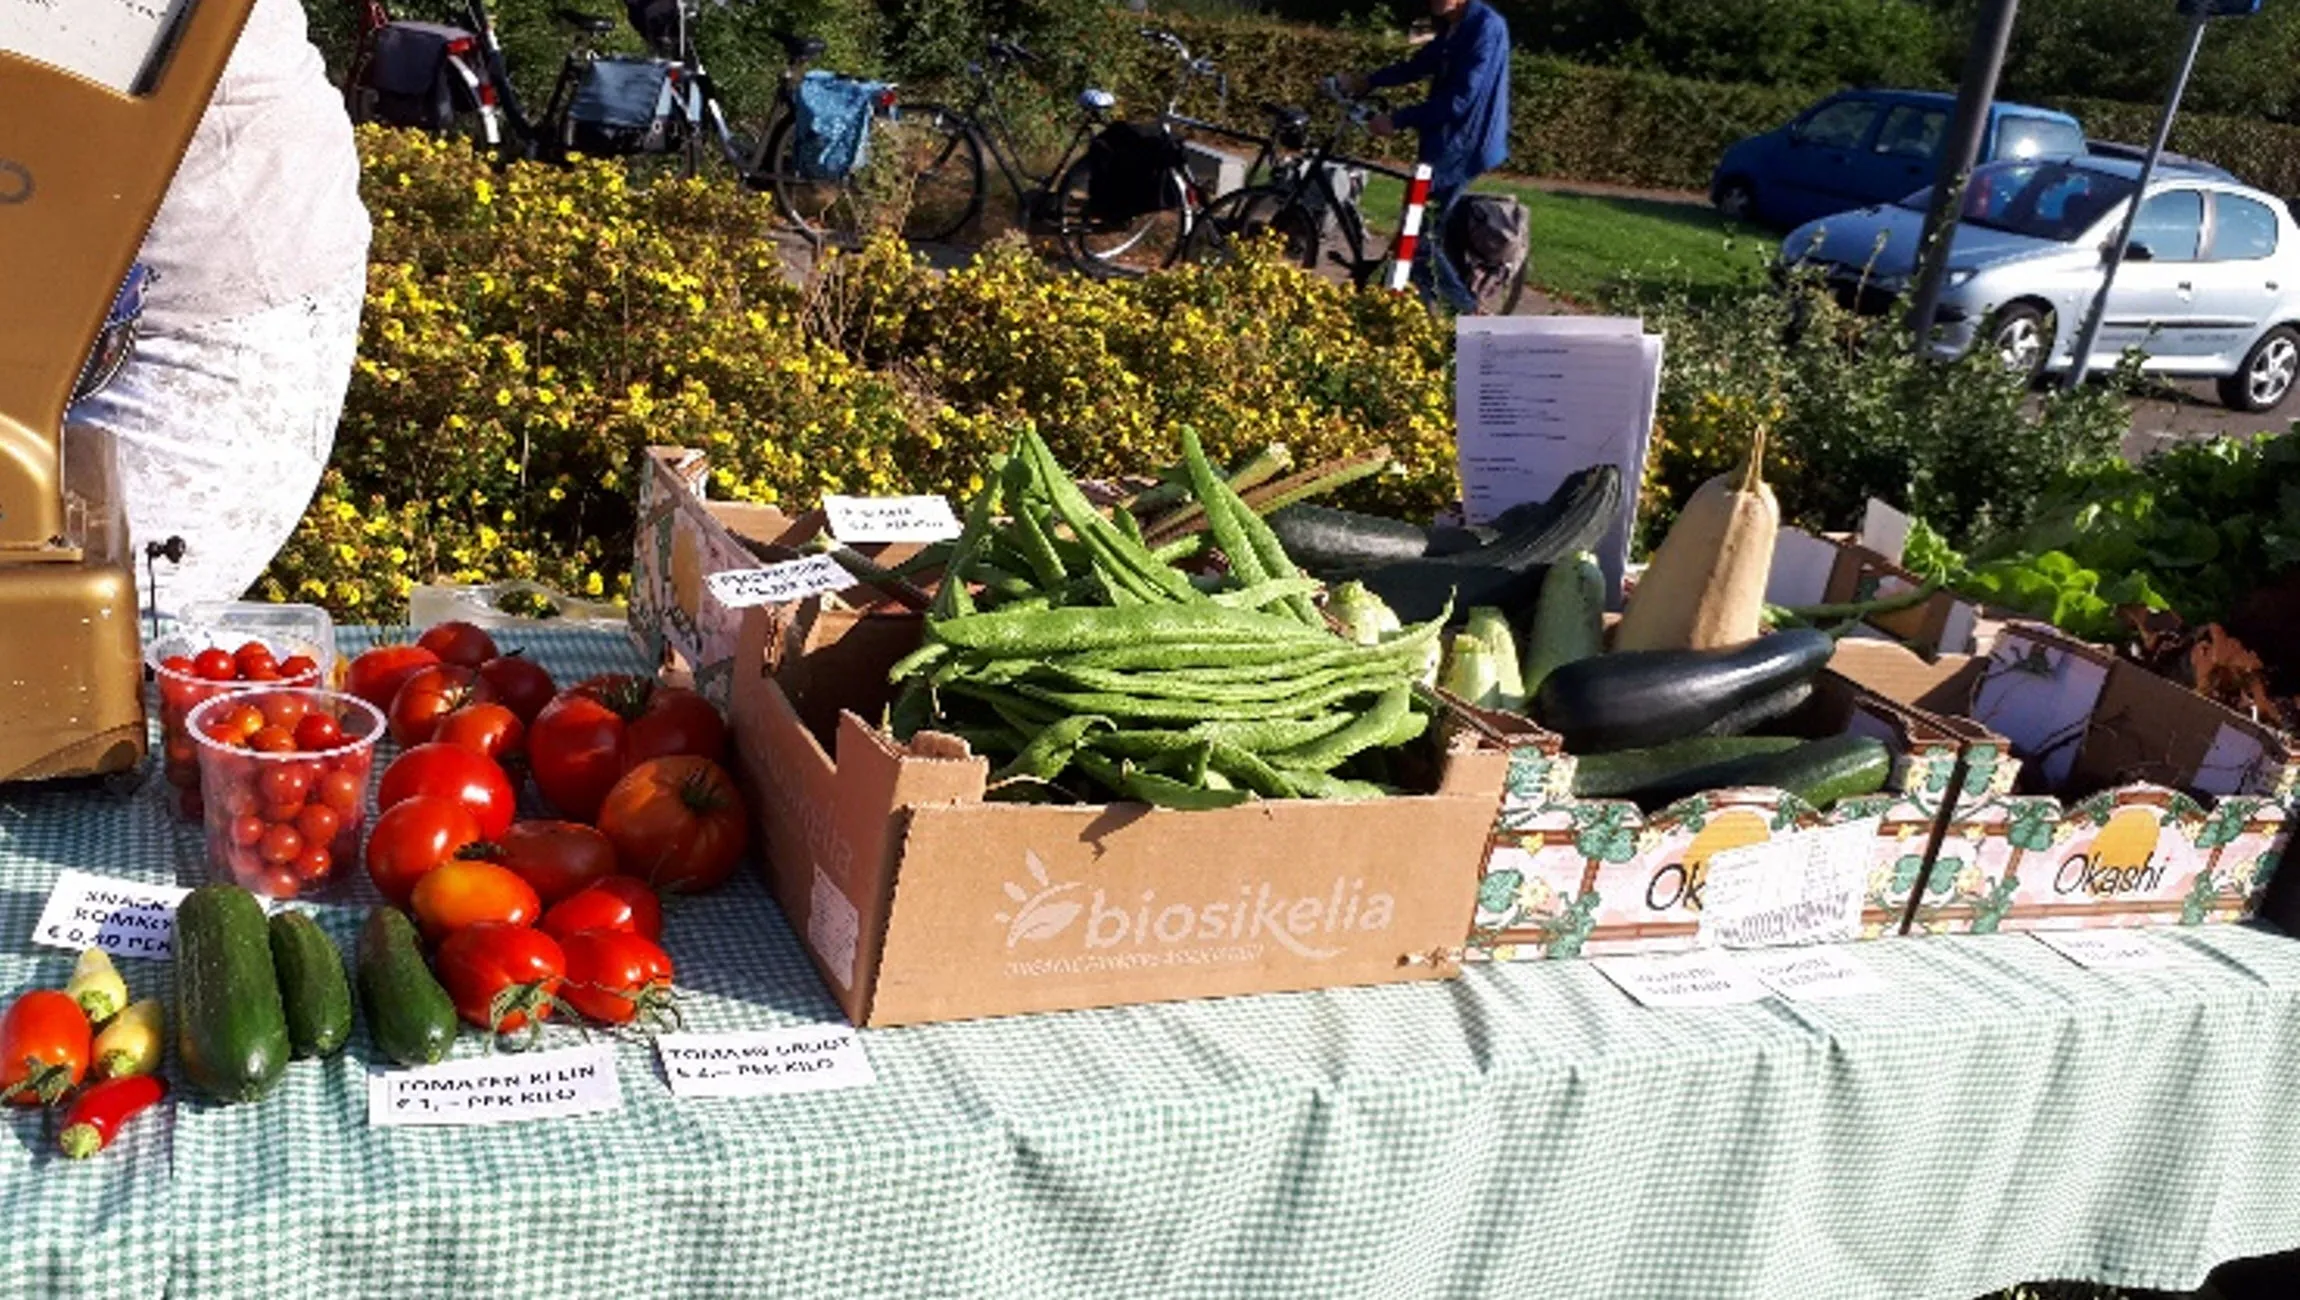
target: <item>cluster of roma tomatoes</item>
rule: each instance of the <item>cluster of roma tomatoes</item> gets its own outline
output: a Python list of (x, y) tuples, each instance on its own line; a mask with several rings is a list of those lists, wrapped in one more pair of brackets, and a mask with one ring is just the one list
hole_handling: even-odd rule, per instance
[[(730, 877), (748, 840), (745, 809), (724, 763), (729, 745), (725, 723), (712, 705), (694, 693), (626, 676), (602, 676), (560, 691), (544, 669), (519, 655), (502, 655), (484, 629), (450, 622), (433, 627), (414, 645), (377, 648), (352, 661), (347, 688), (384, 708), (393, 740), (406, 747), (383, 773), (365, 864), (383, 898), (411, 912), (433, 952), (433, 967), (464, 1020), (498, 1032), (518, 1031), (562, 1004), (607, 1023), (627, 1023), (663, 1004), (672, 982), (672, 961), (660, 947), (660, 892), (699, 892)], [(522, 775), (561, 817), (542, 821), (516, 818)]]
[(342, 697), (308, 689), (272, 690), (255, 689), (216, 698), (196, 710), (190, 720), (207, 747), (203, 788), (193, 791), (203, 802), (207, 855), (219, 876), (261, 895), (286, 899), (324, 889), (357, 859), (365, 796), (373, 759), (373, 717)]
[(164, 777), (177, 791), (176, 811), (184, 821), (199, 821), (204, 817), (197, 746), (187, 722), (193, 709), (216, 695), (256, 685), (311, 688), (320, 685), (321, 667), (313, 656), (297, 652), (281, 657), (263, 641), (251, 640), (231, 651), (215, 645), (192, 653), (168, 654), (156, 667), (161, 710)]

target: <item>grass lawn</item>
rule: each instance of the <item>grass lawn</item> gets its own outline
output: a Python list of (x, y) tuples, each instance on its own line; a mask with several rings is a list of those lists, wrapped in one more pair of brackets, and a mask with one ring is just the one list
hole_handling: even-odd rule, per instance
[[(1477, 183), (1477, 190), (1511, 193), (1527, 205), (1530, 216), (1529, 284), (1545, 293), (1583, 304), (1597, 304), (1609, 289), (1683, 288), (1698, 297), (1709, 297), (1761, 283), (1778, 242), (1765, 232), (1727, 222), (1708, 207), (1659, 200), (1546, 192), (1521, 181), (1491, 176)], [(1403, 205), (1403, 184), (1393, 178), (1372, 176), (1361, 207), (1370, 226), (1385, 233), (1394, 230)]]

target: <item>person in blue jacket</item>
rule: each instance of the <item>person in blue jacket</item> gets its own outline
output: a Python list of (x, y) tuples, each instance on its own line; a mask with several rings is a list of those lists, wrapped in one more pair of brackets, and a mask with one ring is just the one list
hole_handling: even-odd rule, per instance
[[(1505, 19), (1483, 0), (1430, 0), (1429, 7), (1437, 29), (1434, 37), (1408, 59), (1373, 72), (1345, 77), (1344, 87), (1353, 95), (1428, 79), (1432, 88), (1426, 101), (1374, 118), (1369, 128), (1378, 137), (1409, 128), (1419, 133), (1419, 160), (1432, 166), (1432, 182), (1417, 275), (1429, 265), (1421, 260), (1436, 244), (1446, 210), (1471, 181), (1500, 165), (1507, 158), (1509, 126), (1510, 37)], [(1474, 301), (1442, 257), (1437, 259), (1439, 291), (1461, 311)]]

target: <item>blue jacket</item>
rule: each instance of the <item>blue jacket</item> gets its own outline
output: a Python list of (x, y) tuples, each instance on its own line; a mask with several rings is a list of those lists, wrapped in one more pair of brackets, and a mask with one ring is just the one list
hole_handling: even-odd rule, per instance
[(1471, 0), (1452, 26), (1427, 43), (1409, 59), (1369, 75), (1371, 87), (1391, 87), (1427, 79), (1433, 83), (1428, 100), (1393, 113), (1395, 126), (1420, 132), (1420, 160), (1433, 165), (1433, 190), (1452, 191), (1499, 165), (1507, 158), (1509, 126), (1510, 38), (1505, 20), (1483, 0)]

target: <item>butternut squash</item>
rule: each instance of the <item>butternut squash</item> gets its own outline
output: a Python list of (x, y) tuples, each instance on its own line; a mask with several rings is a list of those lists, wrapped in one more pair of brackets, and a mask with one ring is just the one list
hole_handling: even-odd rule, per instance
[(1615, 651), (1720, 649), (1752, 641), (1759, 633), (1779, 519), (1778, 501), (1760, 475), (1766, 430), (1758, 429), (1745, 465), (1706, 481), (1689, 500), (1638, 583), (1615, 633)]

